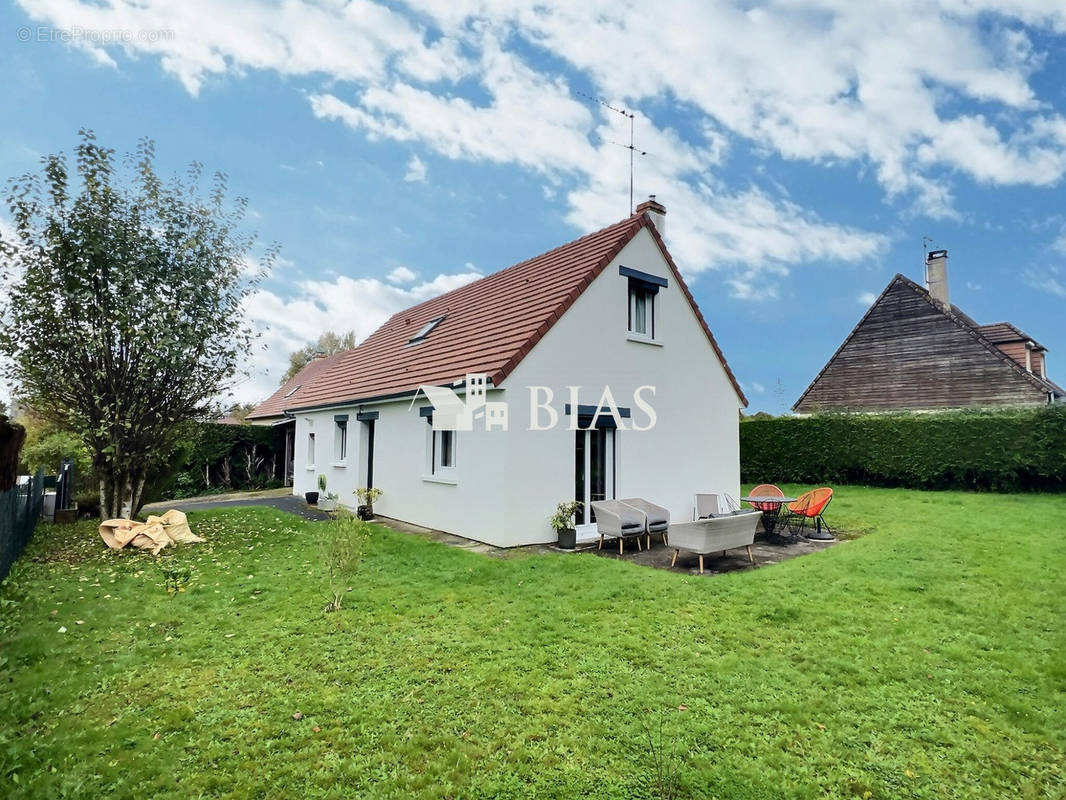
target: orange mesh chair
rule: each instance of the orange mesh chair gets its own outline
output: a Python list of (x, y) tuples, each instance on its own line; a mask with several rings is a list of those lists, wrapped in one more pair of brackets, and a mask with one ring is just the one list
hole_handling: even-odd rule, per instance
[[(762, 484), (754, 487), (749, 494), (749, 496), (785, 497), (783, 491), (775, 485), (767, 484)], [(750, 502), (749, 505), (762, 512), (773, 511), (780, 507), (780, 504), (767, 502)]]
[(808, 524), (816, 524), (819, 534), (823, 526), (831, 536), (832, 532), (823, 516), (824, 511), (830, 503), (833, 497), (833, 488), (823, 487), (805, 493), (788, 505), (788, 515), (786, 522), (791, 532), (796, 535), (795, 525), (801, 530)]

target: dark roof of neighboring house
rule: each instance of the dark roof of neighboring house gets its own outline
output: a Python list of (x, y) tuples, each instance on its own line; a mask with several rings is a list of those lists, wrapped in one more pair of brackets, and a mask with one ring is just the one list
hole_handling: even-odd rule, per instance
[(987, 325), (978, 326), (982, 334), (990, 341), (996, 344), (1024, 341), (1032, 341), (1037, 350), (1047, 350), (1044, 346), (1009, 322), (1001, 322)]
[(271, 395), (246, 416), (247, 420), (277, 417), (283, 416), (284, 410), (294, 404), (317, 377), (321, 375), (342, 353), (327, 357), (314, 358), (294, 376), (285, 382)]
[[(633, 216), (562, 246), (395, 314), (356, 348), (331, 358), (329, 367), (284, 404), (284, 410), (297, 410), (406, 394), (417, 390), (420, 385), (445, 385), (464, 379), (467, 373), (486, 373), (495, 386), (503, 381), (640, 229), (647, 229), (653, 236), (744, 406), (748, 402), (649, 216), (638, 211)], [(409, 342), (423, 327), (437, 319), (439, 323), (425, 339), (413, 344)]]
[(816, 385), (859, 330), (879, 303), (898, 282), (907, 286), (960, 327), (964, 329), (994, 356), (1007, 364), (1025, 379), (1041, 390), (1052, 393), (1061, 398), (1066, 396), (1066, 390), (1049, 380), (1029, 371), (997, 347), (996, 341), (985, 333), (985, 327), (994, 329), (993, 336), (1002, 336), (1007, 333), (1001, 326), (1011, 329), (1017, 337), (1010, 339), (999, 339), (1000, 343), (1007, 341), (1017, 341), (1021, 338), (1030, 339), (1009, 323), (998, 323), (987, 326), (980, 326), (974, 320), (952, 303), (949, 308), (943, 307), (929, 296), (928, 290), (905, 276), (897, 273), (870, 307), (793, 405), (793, 411), (797, 408)]

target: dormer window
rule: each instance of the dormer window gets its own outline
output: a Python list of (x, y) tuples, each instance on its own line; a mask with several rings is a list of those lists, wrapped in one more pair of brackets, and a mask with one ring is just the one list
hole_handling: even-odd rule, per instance
[(442, 315), (429, 321), (419, 330), (415, 336), (409, 339), (409, 344), (415, 344), (424, 341), (437, 326), (446, 318)]
[(619, 273), (628, 279), (628, 331), (631, 337), (652, 340), (656, 338), (658, 299), (659, 292), (668, 286), (667, 279), (620, 265)]

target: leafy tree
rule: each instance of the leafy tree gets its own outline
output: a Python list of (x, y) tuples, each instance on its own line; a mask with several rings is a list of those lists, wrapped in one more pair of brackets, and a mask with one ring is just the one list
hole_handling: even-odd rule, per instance
[(130, 516), (139, 506), (145, 479), (165, 463), (185, 421), (212, 413), (212, 400), (228, 387), (255, 336), (242, 313), (246, 298), (276, 259), (277, 245), (267, 248), (255, 276), (246, 271), (255, 236), (239, 232), (248, 202), (241, 197), (227, 204), (225, 176), (216, 173), (206, 198), (200, 196), (201, 165), (193, 162), (185, 176), (162, 181), (154, 169), (154, 142), (142, 139), (134, 152), (116, 164), (114, 151), (98, 145), (92, 131), (81, 131), (73, 175), (63, 154), (44, 157), (41, 174), (28, 173), (10, 182), (8, 200), (17, 239), (0, 243), (0, 277), (12, 286), (7, 298), (0, 298), (0, 351), (10, 359), (5, 371), (20, 396), (38, 413), (78, 435), (90, 455), (104, 517)]
[(354, 348), (356, 344), (354, 330), (339, 335), (332, 331), (325, 331), (317, 340), (290, 354), (290, 363), (280, 382), (284, 383), (293, 377), (309, 363), (316, 353), (320, 352), (325, 355), (330, 356)]
[(257, 403), (234, 403), (226, 409), (226, 416), (229, 416), (243, 423), (249, 413), (257, 407)]
[(80, 484), (91, 469), (91, 458), (81, 438), (75, 434), (59, 427), (52, 421), (28, 411), (17, 420), (26, 429), (26, 437), (21, 454), (20, 472), (31, 475), (41, 468), (46, 474), (56, 474), (63, 459), (70, 458), (74, 462), (75, 475)]

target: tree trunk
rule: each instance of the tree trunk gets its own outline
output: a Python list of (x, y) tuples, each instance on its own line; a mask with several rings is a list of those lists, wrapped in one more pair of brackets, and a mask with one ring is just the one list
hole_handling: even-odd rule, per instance
[(137, 480), (137, 497), (134, 496), (135, 490), (135, 485), (128, 472), (116, 470), (122, 477), (116, 478), (113, 473), (105, 473), (105, 477), (100, 478), (100, 493), (101, 503), (100, 512), (102, 520), (118, 518), (130, 519), (136, 507), (140, 492), (143, 488), (143, 479)]

